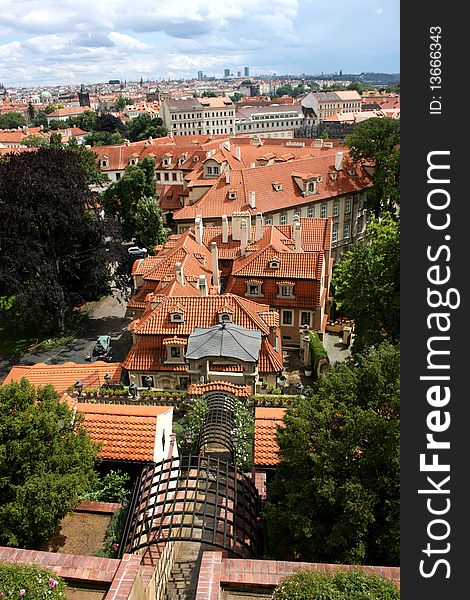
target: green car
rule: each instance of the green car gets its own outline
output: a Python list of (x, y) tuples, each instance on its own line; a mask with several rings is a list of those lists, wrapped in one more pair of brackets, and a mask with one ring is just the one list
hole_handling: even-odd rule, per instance
[(106, 357), (109, 353), (111, 349), (111, 337), (106, 335), (102, 335), (104, 336), (99, 336), (97, 342), (94, 347), (93, 352), (93, 356), (102, 357)]

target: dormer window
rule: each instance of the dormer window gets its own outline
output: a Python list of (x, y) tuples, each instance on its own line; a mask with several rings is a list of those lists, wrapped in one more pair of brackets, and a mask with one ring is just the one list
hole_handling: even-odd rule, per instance
[(171, 313), (170, 314), (170, 322), (175, 323), (184, 323), (184, 314), (181, 312), (173, 312)]
[(129, 163), (132, 167), (133, 166), (137, 165), (138, 161), (138, 158), (136, 157), (131, 157)]
[(350, 176), (354, 176), (356, 175), (356, 171), (352, 168), (348, 168), (347, 171), (348, 175)]
[(335, 172), (330, 172), (329, 175), (332, 180), (336, 180), (337, 178), (337, 173)]
[(195, 155), (193, 158), (193, 162), (195, 163), (199, 162), (199, 156)]
[(278, 182), (273, 182), (273, 184), (272, 184), (275, 191), (280, 192), (278, 191), (282, 191), (282, 184)]
[(162, 159), (162, 166), (166, 167), (167, 165), (168, 167), (171, 161), (172, 155), (164, 155)]
[(226, 312), (220, 312), (218, 316), (219, 318), (219, 323), (228, 323), (232, 322), (232, 313)]
[(309, 181), (306, 185), (306, 191), (309, 193), (314, 193), (315, 191), (315, 182), (313, 181)]
[(233, 189), (230, 189), (228, 192), (228, 199), (231, 200), (235, 200), (237, 197), (237, 190)]
[(101, 161), (101, 166), (102, 168), (110, 166), (109, 165), (109, 158), (107, 156), (103, 156), (102, 160)]
[(269, 263), (269, 268), (272, 269), (279, 269), (280, 267), (280, 262), (277, 260), (271, 260)]

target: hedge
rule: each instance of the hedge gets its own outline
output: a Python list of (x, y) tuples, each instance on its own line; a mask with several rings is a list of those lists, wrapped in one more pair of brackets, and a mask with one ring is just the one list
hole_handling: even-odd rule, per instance
[(347, 572), (339, 571), (334, 574), (329, 574), (311, 571), (305, 572), (299, 572), (281, 581), (272, 596), (272, 600), (396, 600), (400, 599), (400, 592), (395, 583), (375, 574), (369, 575), (361, 570)]
[(311, 352), (311, 361), (313, 372), (315, 376), (317, 375), (318, 367), (320, 360), (324, 359), (328, 362), (328, 355), (323, 345), (316, 332), (310, 331), (309, 334), (310, 339), (309, 343)]
[(41, 598), (53, 600), (66, 598), (66, 585), (60, 578), (51, 572), (37, 566), (12, 563), (0, 563), (0, 598), (21, 598), (33, 600), (40, 600)]

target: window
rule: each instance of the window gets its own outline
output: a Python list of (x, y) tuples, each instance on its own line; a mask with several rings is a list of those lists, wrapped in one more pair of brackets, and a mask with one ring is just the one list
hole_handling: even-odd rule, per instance
[(315, 207), (309, 207), (308, 209), (307, 216), (310, 218), (314, 218), (315, 216)]
[(351, 200), (350, 198), (346, 198), (345, 200), (344, 211), (347, 215), (348, 212), (349, 214), (351, 210)]
[(249, 282), (248, 286), (248, 290), (247, 291), (248, 295), (255, 296), (261, 295), (261, 285), (259, 284), (250, 284)]
[(280, 296), (285, 297), (293, 297), (293, 286), (291, 285), (281, 285), (279, 286), (280, 290)]
[(211, 166), (207, 166), (206, 169), (206, 173), (209, 175), (211, 175), (213, 171), (212, 172), (212, 168)]
[(327, 214), (327, 206), (326, 204), (322, 204), (320, 210), (320, 217), (322, 218), (326, 218)]
[(307, 192), (312, 193), (315, 191), (315, 183), (313, 182), (308, 182), (307, 187)]
[(301, 326), (306, 325), (310, 326), (311, 317), (311, 313), (307, 311), (302, 311), (301, 314), (300, 320), (300, 324)]
[(280, 224), (282, 225), (286, 225), (287, 223), (287, 214), (286, 216), (285, 214), (280, 216)]
[(339, 216), (339, 205), (338, 201), (335, 201), (333, 204), (333, 217), (335, 217)]
[(265, 220), (265, 224), (268, 225), (272, 225), (272, 218), (266, 218)]
[(176, 312), (174, 313), (170, 313), (170, 321), (174, 323), (180, 323), (184, 322), (184, 317), (183, 313)]
[(300, 210), (296, 210), (294, 213), (294, 217), (299, 217), (301, 216), (301, 212)]
[(337, 242), (338, 233), (337, 231), (337, 227), (336, 223), (333, 227), (332, 234), (332, 242)]
[(168, 172), (164, 172), (164, 179), (165, 181), (169, 181), (169, 174)]
[(116, 175), (116, 180), (119, 180), (121, 177), (121, 173), (117, 172)]
[(350, 235), (350, 225), (349, 223), (345, 223), (344, 225), (343, 234), (343, 239), (348, 239)]
[(274, 269), (279, 269), (280, 265), (279, 261), (277, 260), (273, 260), (269, 262), (269, 268)]
[(181, 358), (182, 354), (182, 348), (179, 346), (171, 346), (170, 349), (170, 354), (171, 358)]
[(282, 313), (282, 324), (285, 325), (292, 325), (293, 323), (293, 315), (292, 311), (288, 310), (283, 310)]
[(221, 312), (223, 313), (219, 313), (219, 323), (227, 323), (232, 322), (232, 314), (228, 312)]
[(213, 167), (213, 174), (218, 175), (219, 173), (219, 167), (217, 166), (215, 167)]

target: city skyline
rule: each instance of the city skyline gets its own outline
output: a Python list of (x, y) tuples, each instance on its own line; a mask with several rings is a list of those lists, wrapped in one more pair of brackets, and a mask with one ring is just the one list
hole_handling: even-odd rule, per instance
[(226, 68), (235, 74), (249, 65), (250, 75), (299, 74), (380, 72), (399, 73), (399, 2), (395, 0), (366, 0), (358, 6), (342, 0), (334, 7), (318, 0), (221, 0), (216, 4), (203, 0), (181, 0), (177, 3), (156, 2), (150, 6), (145, 2), (137, 0), (130, 5), (122, 0), (104, 0), (98, 4), (83, 0), (78, 6), (70, 1), (4, 0), (0, 17), (0, 81), (9, 86), (23, 86), (92, 83), (112, 79), (145, 80), (197, 78), (198, 70), (208, 75), (222, 77)]

